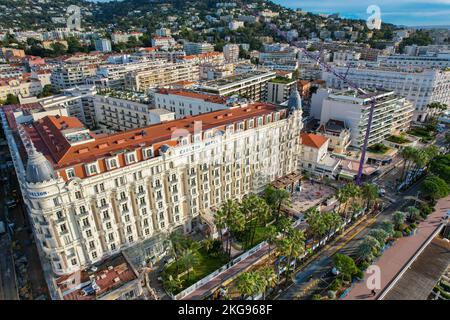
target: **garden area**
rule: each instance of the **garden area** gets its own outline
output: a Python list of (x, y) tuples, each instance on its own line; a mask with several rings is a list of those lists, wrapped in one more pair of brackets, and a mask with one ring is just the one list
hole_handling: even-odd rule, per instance
[(412, 127), (408, 133), (411, 135), (421, 138), (421, 140), (423, 143), (427, 143), (431, 142), (434, 138), (434, 136), (433, 131), (429, 131), (427, 128), (423, 127)]
[(369, 147), (368, 148), (367, 150), (372, 153), (379, 154), (385, 154), (391, 149), (385, 145), (381, 143), (377, 143), (379, 144), (375, 144)]
[(173, 233), (170, 237), (172, 248), (172, 253), (173, 261), (166, 266), (162, 273), (162, 276), (165, 289), (172, 294), (175, 295), (207, 276), (224, 265), (229, 261), (229, 256), (223, 251), (222, 244), (219, 240), (205, 240), (201, 242), (197, 242), (184, 235), (177, 233)]
[(406, 136), (402, 135), (398, 135), (400, 136), (394, 135), (392, 135), (386, 139), (388, 141), (397, 144), (402, 145), (407, 143), (411, 143), (411, 141), (404, 137)]

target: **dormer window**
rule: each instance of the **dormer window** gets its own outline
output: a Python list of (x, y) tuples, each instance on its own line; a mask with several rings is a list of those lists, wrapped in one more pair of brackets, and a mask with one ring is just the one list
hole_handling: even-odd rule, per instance
[(196, 143), (201, 141), (201, 135), (199, 134), (195, 134), (193, 137), (193, 142)]
[(136, 161), (136, 153), (134, 152), (130, 152), (125, 155), (126, 162), (127, 166), (129, 164), (135, 163)]
[(278, 112), (276, 112), (274, 116), (274, 121), (278, 121), (280, 118), (280, 113)]
[(241, 122), (237, 124), (237, 131), (243, 131), (245, 127), (245, 126), (244, 122)]
[(143, 157), (146, 160), (151, 158), (154, 157), (154, 152), (153, 147), (148, 148), (142, 149)]
[(250, 129), (254, 127), (254, 120), (252, 119), (253, 120), (249, 120), (248, 123), (248, 128)]
[(95, 163), (87, 164), (86, 167), (87, 174), (90, 176), (95, 175), (99, 173), (99, 171), (96, 161)]
[(118, 162), (116, 157), (108, 159), (107, 158), (106, 162), (108, 170), (112, 170), (118, 168)]
[(72, 179), (76, 177), (75, 171), (74, 168), (70, 168), (66, 170), (66, 174), (68, 178), (68, 179)]
[(262, 117), (258, 117), (257, 120), (257, 125), (258, 127), (263, 125), (263, 118)]

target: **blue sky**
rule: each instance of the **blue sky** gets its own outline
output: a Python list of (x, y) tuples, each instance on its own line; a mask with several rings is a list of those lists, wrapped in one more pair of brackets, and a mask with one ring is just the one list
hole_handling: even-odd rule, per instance
[(386, 22), (411, 26), (424, 25), (450, 25), (450, 0), (272, 0), (275, 2), (282, 5), (293, 8), (301, 8), (304, 10), (319, 13), (339, 13), (343, 16), (350, 18), (358, 18), (365, 19), (370, 15), (366, 13), (368, 6), (377, 5), (380, 7), (383, 21)]

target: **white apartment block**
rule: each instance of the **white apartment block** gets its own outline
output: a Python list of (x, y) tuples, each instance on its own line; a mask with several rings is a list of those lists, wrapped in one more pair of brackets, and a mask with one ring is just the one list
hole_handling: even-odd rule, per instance
[(381, 143), (390, 135), (405, 132), (409, 129), (413, 116), (413, 107), (411, 103), (404, 98), (396, 96), (393, 91), (387, 91), (367, 92), (367, 94), (358, 93), (353, 90), (331, 92), (323, 101), (321, 111), (320, 124), (326, 124), (331, 120), (338, 121), (342, 121), (350, 131), (351, 135), (351, 146), (359, 148), (363, 145), (364, 140), (369, 121), (372, 97), (375, 97), (376, 102), (369, 139), (369, 146), (374, 144)]
[(222, 96), (231, 96), (235, 95), (256, 101), (265, 101), (267, 98), (267, 86), (268, 82), (276, 77), (276, 72), (264, 70), (256, 70), (245, 73), (238, 74), (228, 77), (205, 82), (199, 85), (197, 89), (198, 91)]
[(111, 35), (111, 39), (114, 44), (123, 43), (129, 42), (128, 41), (130, 37), (134, 37), (137, 39), (138, 39), (143, 36), (143, 33), (141, 32), (132, 32), (128, 33), (112, 33)]
[(277, 77), (268, 82), (267, 89), (267, 96), (266, 100), (268, 103), (281, 104), (287, 101), (289, 98), (293, 89), (296, 89), (297, 85), (297, 80), (290, 79), (282, 77)]
[(378, 62), (383, 65), (393, 67), (403, 68), (408, 67), (432, 69), (445, 69), (450, 68), (450, 53), (438, 53), (436, 54), (432, 54), (416, 56), (409, 55), (403, 54), (398, 54), (386, 56), (378, 56)]
[(6, 100), (8, 95), (11, 94), (15, 96), (23, 97), (27, 97), (34, 96), (38, 94), (42, 91), (43, 87), (41, 81), (29, 78), (24, 79), (20, 78), (14, 79), (0, 79), (0, 100)]
[(183, 49), (186, 53), (188, 55), (193, 55), (206, 53), (215, 51), (214, 50), (214, 46), (212, 44), (205, 42), (200, 43), (186, 42), (183, 47)]
[[(227, 199), (239, 199), (251, 192), (261, 192), (268, 183), (296, 171), (300, 132), (302, 128), (301, 109), (288, 109), (259, 103), (240, 108), (215, 112), (106, 136), (97, 136), (84, 127), (76, 118), (53, 116), (44, 118), (27, 126), (15, 126), (0, 112), (27, 211), (30, 216), (37, 244), (56, 275), (69, 274), (91, 266), (129, 247), (137, 246), (156, 236), (169, 233), (177, 227), (189, 232), (205, 215), (209, 215)], [(18, 152), (24, 146), (27, 154)]]
[(73, 87), (86, 84), (86, 79), (95, 75), (96, 73), (96, 67), (93, 65), (71, 64), (64, 64), (53, 69), (50, 80), (52, 85), (55, 89), (61, 90)]
[(118, 132), (145, 127), (150, 125), (172, 120), (176, 119), (174, 113), (164, 109), (158, 108), (156, 109), (151, 106), (150, 99), (146, 99), (142, 95), (130, 92), (126, 92), (110, 90), (101, 92), (94, 97), (93, 103), (95, 111), (96, 122), (98, 127), (106, 131), (114, 132)]
[(168, 49), (173, 47), (177, 44), (175, 40), (171, 37), (154, 36), (151, 41), (152, 45), (152, 47), (160, 47)]
[[(428, 116), (432, 115), (437, 111), (428, 110), (427, 105), (433, 102), (441, 102), (450, 105), (450, 70), (446, 71), (438, 70), (406, 70), (384, 67), (359, 67), (349, 69), (346, 78), (362, 88), (379, 88), (395, 91), (397, 95), (404, 97), (413, 103), (415, 110), (414, 121), (422, 122), (426, 120)], [(335, 88), (344, 89), (348, 87), (343, 81), (325, 70), (322, 74), (322, 79), (326, 81), (328, 86)], [(335, 66), (335, 71), (342, 74), (346, 74), (348, 68), (340, 66)]]
[(87, 80), (91, 82), (99, 87), (106, 88), (125, 88), (125, 79), (126, 75), (132, 72), (136, 71), (140, 71), (152, 69), (162, 67), (165, 61), (161, 60), (155, 60), (153, 61), (144, 61), (132, 62), (120, 64), (113, 63), (113, 64), (100, 65), (96, 71), (96, 76)]
[(44, 108), (49, 108), (62, 107), (66, 109), (68, 116), (78, 118), (83, 123), (90, 128), (95, 128), (96, 126), (94, 105), (93, 103), (94, 97), (97, 93), (97, 90), (95, 86), (87, 85), (78, 86), (63, 90), (61, 94), (34, 100), (33, 102), (39, 103)]
[(242, 105), (242, 102), (237, 99), (227, 99), (226, 97), (198, 92), (185, 90), (170, 89), (160, 88), (154, 94), (154, 103), (157, 108), (162, 108), (174, 112), (177, 119), (189, 116), (194, 116), (204, 113), (233, 108)]
[(223, 47), (223, 53), (226, 61), (229, 62), (235, 62), (239, 60), (239, 53), (240, 49), (239, 45), (235, 44), (228, 44)]
[(125, 79), (125, 88), (129, 89), (133, 91), (143, 92), (156, 87), (176, 83), (174, 82), (187, 81), (194, 82), (199, 80), (199, 66), (195, 63), (186, 62), (182, 63), (167, 63), (148, 70), (137, 70), (126, 74)]

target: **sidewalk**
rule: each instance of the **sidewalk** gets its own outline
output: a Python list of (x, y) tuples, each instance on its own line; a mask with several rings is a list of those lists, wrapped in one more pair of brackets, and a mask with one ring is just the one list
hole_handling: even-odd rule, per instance
[(371, 292), (366, 285), (367, 273), (365, 281), (356, 284), (349, 293), (343, 300), (375, 300), (380, 294), (399, 273), (420, 248), (430, 237), (442, 223), (441, 217), (445, 216), (450, 207), (450, 196), (439, 201), (436, 207), (436, 211), (430, 215), (427, 219), (419, 224), (418, 231), (414, 236), (398, 239), (392, 247), (386, 250), (376, 263), (381, 271), (381, 290), (377, 290), (377, 296), (371, 296)]

